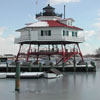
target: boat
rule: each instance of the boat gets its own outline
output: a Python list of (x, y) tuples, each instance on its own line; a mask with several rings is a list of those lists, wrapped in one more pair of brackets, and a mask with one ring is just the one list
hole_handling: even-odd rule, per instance
[(0, 79), (5, 79), (6, 77), (6, 73), (0, 73)]
[(51, 79), (63, 77), (63, 74), (61, 72), (54, 68), (52, 68), (46, 72), (44, 72), (44, 78), (49, 79)]

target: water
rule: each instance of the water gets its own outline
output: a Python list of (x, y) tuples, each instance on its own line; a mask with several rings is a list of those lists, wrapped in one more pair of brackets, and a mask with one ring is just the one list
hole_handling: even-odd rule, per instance
[(97, 72), (78, 72), (68, 72), (64, 73), (64, 77), (63, 78), (53, 79), (48, 79), (50, 80), (44, 79), (21, 79), (21, 83), (20, 92), (18, 93), (14, 91), (15, 87), (15, 80), (13, 79), (0, 79), (0, 100), (100, 100), (100, 61), (96, 62), (97, 66)]

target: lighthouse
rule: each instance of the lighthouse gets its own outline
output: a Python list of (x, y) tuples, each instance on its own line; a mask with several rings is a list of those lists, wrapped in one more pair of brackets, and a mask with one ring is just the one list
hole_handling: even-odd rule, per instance
[[(82, 62), (83, 60), (83, 58), (82, 53), (79, 46), (79, 43), (83, 43), (84, 41), (84, 37), (80, 37), (78, 33), (78, 32), (83, 30), (83, 29), (76, 26), (73, 26), (73, 23), (76, 21), (72, 18), (62, 18), (62, 14), (59, 14), (55, 12), (55, 8), (48, 4), (47, 6), (43, 8), (43, 11), (36, 15), (37, 22), (34, 22), (26, 24), (26, 26), (22, 28), (17, 30), (17, 32), (20, 32), (20, 36), (19, 38), (15, 38), (15, 43), (20, 45), (16, 60), (18, 60), (20, 56), (24, 55), (26, 57), (26, 61), (28, 62), (30, 57), (31, 57), (35, 58), (36, 62), (36, 64), (39, 64), (39, 59), (45, 56), (46, 57), (49, 59), (48, 64), (49, 66), (51, 58), (51, 57), (55, 57), (56, 61), (55, 67), (56, 66), (57, 66), (61, 63), (66, 64), (67, 61), (71, 58), (76, 55), (80, 55)], [(27, 47), (24, 46), (28, 45), (27, 46)]]

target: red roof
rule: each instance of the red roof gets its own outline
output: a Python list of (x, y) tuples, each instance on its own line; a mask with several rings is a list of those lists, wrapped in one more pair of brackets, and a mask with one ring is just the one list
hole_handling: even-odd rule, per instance
[(69, 26), (62, 23), (58, 21), (50, 20), (45, 20), (49, 25), (49, 27), (65, 27), (75, 29), (80, 30), (84, 30), (80, 28), (75, 26)]

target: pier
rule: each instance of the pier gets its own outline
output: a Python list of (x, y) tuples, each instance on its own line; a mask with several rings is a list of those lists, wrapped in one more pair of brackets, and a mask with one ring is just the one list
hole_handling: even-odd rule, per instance
[[(21, 66), (20, 69), (21, 72), (42, 72), (47, 71), (53, 67), (49, 66), (45, 66), (41, 65), (42, 66), (33, 65), (35, 66), (31, 66), (31, 71), (29, 66)], [(96, 71), (95, 67), (94, 67), (91, 65), (88, 66), (88, 71), (87, 70), (87, 66), (85, 65), (78, 65), (74, 68), (76, 68), (76, 72), (94, 72)], [(67, 66), (64, 66), (64, 71), (62, 66), (56, 66), (52, 68), (55, 68), (60, 71), (63, 72), (74, 72), (75, 71), (73, 66), (71, 65)], [(0, 72), (16, 72), (16, 66), (8, 66), (8, 69), (6, 66), (2, 66), (1, 68), (0, 66)], [(41, 71), (40, 69), (41, 67)]]

